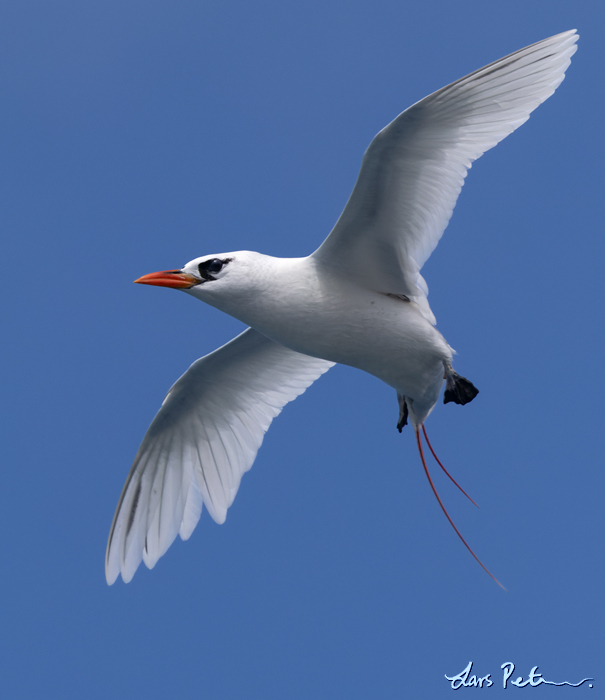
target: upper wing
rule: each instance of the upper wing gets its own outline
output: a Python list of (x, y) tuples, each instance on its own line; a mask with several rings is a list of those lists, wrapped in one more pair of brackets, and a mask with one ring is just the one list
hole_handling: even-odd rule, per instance
[(106, 579), (111, 585), (121, 572), (124, 582), (130, 581), (142, 559), (150, 569), (165, 552), (178, 534), (185, 540), (190, 536), (200, 517), (203, 502), (215, 521), (222, 524), (238, 489), (242, 475), (251, 467), (269, 425), (286, 404), (298, 396), (334, 363), (294, 352), (268, 339), (252, 329), (247, 329), (232, 341), (194, 363), (170, 390), (142, 442), (125, 485), (113, 520), (106, 552)]
[(381, 292), (407, 295), (419, 303), (424, 314), (431, 322), (436, 323), (426, 299), (429, 290), (419, 271), (436, 246), (451, 216), (468, 170), (474, 161), (526, 121), (533, 110), (551, 95), (563, 79), (578, 38), (573, 29), (515, 52), (435, 92), (409, 108), (377, 134), (366, 151), (356, 185), (344, 210), (330, 235), (313, 255), (319, 261)]

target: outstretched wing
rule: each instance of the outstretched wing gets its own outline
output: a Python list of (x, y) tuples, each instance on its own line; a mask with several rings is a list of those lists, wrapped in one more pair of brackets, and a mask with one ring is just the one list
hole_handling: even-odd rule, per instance
[(435, 320), (427, 302), (428, 287), (419, 272), (439, 241), (448, 223), (468, 170), (474, 161), (526, 121), (533, 110), (553, 93), (563, 79), (578, 38), (574, 29), (536, 43), (499, 60), (435, 92), (409, 108), (377, 134), (366, 151), (354, 190), (333, 231), (314, 254), (315, 259), (380, 292), (406, 295), (419, 303), (426, 318), (434, 324)]
[(106, 553), (106, 579), (111, 585), (121, 572), (124, 582), (130, 581), (142, 559), (149, 568), (153, 567), (179, 533), (183, 540), (189, 538), (199, 519), (204, 503), (215, 522), (222, 523), (238, 489), (242, 475), (251, 467), (269, 425), (287, 403), (293, 400), (334, 364), (292, 351), (268, 339), (252, 329), (248, 329), (232, 341), (194, 363), (170, 390), (142, 442), (125, 485), (113, 520)]

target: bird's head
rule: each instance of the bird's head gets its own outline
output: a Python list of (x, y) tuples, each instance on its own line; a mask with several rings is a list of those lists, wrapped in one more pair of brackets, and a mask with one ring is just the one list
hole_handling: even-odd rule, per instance
[(246, 305), (246, 300), (251, 296), (257, 295), (267, 284), (270, 273), (272, 257), (248, 251), (233, 252), (202, 256), (189, 262), (180, 269), (166, 270), (145, 275), (134, 281), (137, 283), (179, 289), (208, 303), (233, 314), (231, 304)]
[(190, 290), (196, 287), (216, 282), (225, 278), (234, 267), (238, 267), (237, 263), (233, 265), (236, 260), (235, 254), (220, 254), (197, 258), (189, 262), (182, 268), (151, 273), (143, 276), (136, 280), (135, 283), (157, 286), (161, 286), (183, 290)]

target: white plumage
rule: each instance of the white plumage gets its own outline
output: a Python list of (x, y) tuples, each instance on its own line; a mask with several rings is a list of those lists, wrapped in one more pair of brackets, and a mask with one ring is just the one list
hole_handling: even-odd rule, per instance
[(252, 465), (265, 433), (274, 417), (279, 414), (284, 405), (298, 396), (334, 363), (328, 362), (294, 352), (269, 340), (252, 329), (248, 329), (227, 344), (195, 362), (170, 390), (149, 429), (137, 454), (117, 509), (111, 541), (122, 545), (108, 547), (106, 566), (109, 583), (113, 582), (121, 570), (124, 581), (130, 581), (142, 559), (151, 569), (179, 534), (184, 541), (189, 538), (200, 517), (203, 502), (214, 520), (223, 523), (244, 474)]
[(473, 161), (525, 122), (533, 110), (553, 93), (564, 77), (578, 37), (573, 29), (535, 44), (480, 69), (416, 103), (378, 133), (366, 151), (355, 188), (334, 229), (318, 250), (306, 259), (280, 259), (246, 251), (198, 257), (183, 268), (145, 276), (139, 282), (179, 288), (252, 326), (232, 341), (194, 364), (172, 387), (140, 446), (114, 516), (106, 554), (106, 578), (111, 585), (120, 573), (127, 583), (142, 560), (151, 569), (178, 535), (187, 540), (198, 521), (204, 504), (215, 521), (222, 523), (238, 489), (242, 475), (251, 467), (266, 431), (285, 404), (298, 396), (337, 361), (371, 373), (396, 389), (400, 405), (400, 428), (409, 416), (422, 454), (420, 432), (447, 379), (446, 399), (465, 404), (477, 394), (471, 383), (455, 374), (451, 366), (452, 350), (438, 331), (427, 298), (428, 290), (420, 271), (446, 228), (467, 172)]

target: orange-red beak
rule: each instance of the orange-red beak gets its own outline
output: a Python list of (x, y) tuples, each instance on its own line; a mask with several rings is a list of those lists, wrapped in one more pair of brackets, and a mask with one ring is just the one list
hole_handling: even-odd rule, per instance
[(192, 275), (185, 273), (180, 270), (166, 270), (145, 275), (136, 280), (135, 283), (157, 286), (161, 286), (179, 289), (187, 289), (200, 283), (200, 279)]

